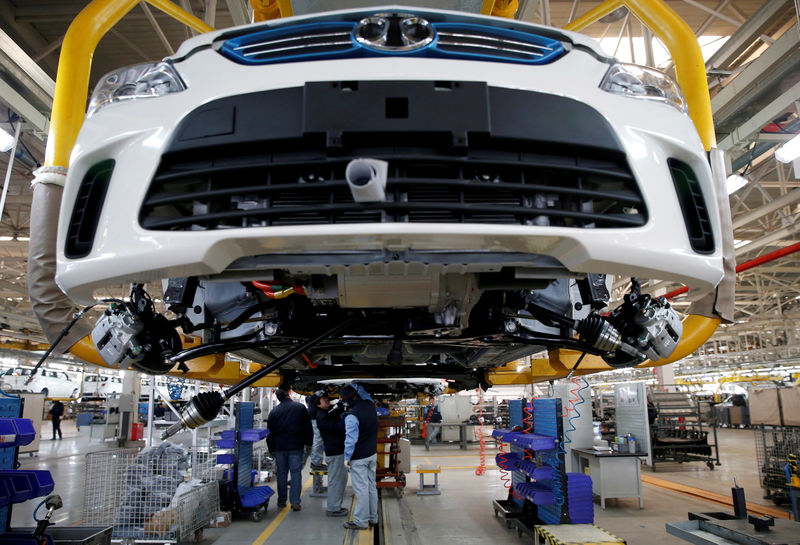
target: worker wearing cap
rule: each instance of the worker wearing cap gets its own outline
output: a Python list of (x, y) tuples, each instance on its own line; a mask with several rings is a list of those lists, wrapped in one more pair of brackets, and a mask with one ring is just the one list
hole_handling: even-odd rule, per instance
[(345, 425), (342, 417), (344, 410), (343, 404), (332, 405), (326, 391), (318, 391), (312, 396), (312, 400), (316, 407), (316, 422), (323, 441), (328, 470), (328, 481), (326, 515), (332, 517), (346, 516), (350, 510), (342, 506), (347, 480), (347, 471), (344, 464)]
[(344, 461), (350, 471), (351, 481), (356, 498), (356, 507), (353, 514), (353, 520), (343, 523), (346, 529), (366, 529), (370, 525), (376, 525), (378, 521), (378, 503), (376, 483), (378, 421), (375, 406), (369, 396), (360, 395), (354, 387), (349, 385), (342, 388), (340, 394), (350, 411), (345, 417)]
[(287, 476), (291, 473), (290, 500), (292, 511), (301, 511), (301, 472), (303, 464), (303, 455), (304, 447), (309, 451), (313, 440), (313, 433), (309, 414), (304, 405), (291, 400), (288, 389), (280, 388), (276, 392), (276, 396), (279, 402), (278, 406), (272, 409), (269, 414), (267, 424), (270, 433), (268, 440), (270, 451), (274, 453), (276, 461), (276, 476), (278, 492), (278, 508), (286, 507), (287, 493)]

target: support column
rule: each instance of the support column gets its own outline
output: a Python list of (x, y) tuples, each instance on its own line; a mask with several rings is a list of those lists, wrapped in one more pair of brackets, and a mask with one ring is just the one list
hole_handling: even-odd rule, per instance
[(656, 372), (658, 379), (659, 385), (669, 385), (664, 387), (664, 391), (674, 391), (675, 378), (674, 371), (674, 364), (670, 363), (656, 368)]
[(120, 435), (124, 440), (125, 446), (136, 446), (142, 444), (138, 442), (131, 442), (132, 432), (132, 425), (138, 422), (138, 405), (140, 396), (141, 384), (140, 374), (135, 371), (123, 371), (123, 385), (119, 408), (121, 415), (120, 426), (124, 424), (125, 413), (128, 413), (127, 422), (124, 428), (120, 430)]
[(146, 446), (150, 447), (153, 443), (154, 402), (154, 398), (156, 393), (155, 382), (155, 376), (151, 375), (149, 381), (149, 393), (147, 417), (147, 431)]

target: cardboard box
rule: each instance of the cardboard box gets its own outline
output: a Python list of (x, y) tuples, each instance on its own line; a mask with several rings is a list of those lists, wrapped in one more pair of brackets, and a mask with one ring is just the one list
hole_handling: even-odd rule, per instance
[(220, 511), (213, 517), (209, 525), (210, 528), (222, 528), (230, 526), (232, 519), (232, 513), (229, 511)]
[(145, 522), (144, 527), (145, 534), (152, 535), (158, 535), (169, 534), (173, 527), (177, 527), (178, 523), (178, 514), (176, 509), (165, 509), (160, 511), (155, 512), (150, 519)]

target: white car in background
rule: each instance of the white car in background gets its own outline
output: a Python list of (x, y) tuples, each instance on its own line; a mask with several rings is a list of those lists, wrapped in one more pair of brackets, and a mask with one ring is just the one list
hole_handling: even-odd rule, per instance
[(107, 379), (99, 384), (99, 391), (101, 396), (106, 397), (112, 395), (116, 395), (122, 393), (123, 385), (123, 381), (121, 377), (113, 376), (108, 377), (104, 377)]
[(93, 374), (91, 375), (85, 375), (83, 381), (83, 397), (106, 397), (110, 395), (118, 394), (122, 392), (122, 378), (108, 375)]
[(79, 384), (71, 379), (65, 372), (45, 369), (39, 369), (31, 382), (27, 384), (32, 372), (32, 368), (15, 367), (7, 370), (0, 378), (0, 386), (4, 390), (10, 390), (37, 393), (42, 393), (47, 398), (74, 398), (78, 396), (80, 389)]

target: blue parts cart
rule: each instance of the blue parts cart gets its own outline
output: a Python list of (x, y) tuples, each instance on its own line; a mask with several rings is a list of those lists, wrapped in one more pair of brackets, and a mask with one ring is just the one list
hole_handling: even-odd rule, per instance
[(255, 475), (253, 469), (253, 443), (265, 439), (269, 433), (267, 429), (253, 429), (254, 404), (250, 402), (240, 402), (235, 405), (235, 429), (223, 431), (222, 436), (217, 442), (218, 448), (231, 450), (230, 454), (218, 454), (217, 463), (232, 465), (232, 470), (227, 472), (230, 478), (223, 483), (221, 501), (223, 510), (229, 510), (234, 514), (248, 514), (253, 521), (261, 521), (268, 508), (269, 499), (274, 493), (273, 489), (267, 485), (255, 486)]
[(593, 520), (593, 496), (590, 476), (579, 473), (566, 473), (565, 465), (564, 435), (561, 400), (557, 398), (534, 399), (531, 405), (519, 400), (509, 402), (510, 429), (495, 429), (492, 434), (500, 443), (509, 445), (509, 452), (502, 452), (496, 456), (496, 461), (509, 491), (507, 499), (493, 501), (494, 516), (503, 516), (507, 527), (514, 527), (519, 535), (525, 534), (535, 539), (537, 525), (579, 524), (591, 524)]

